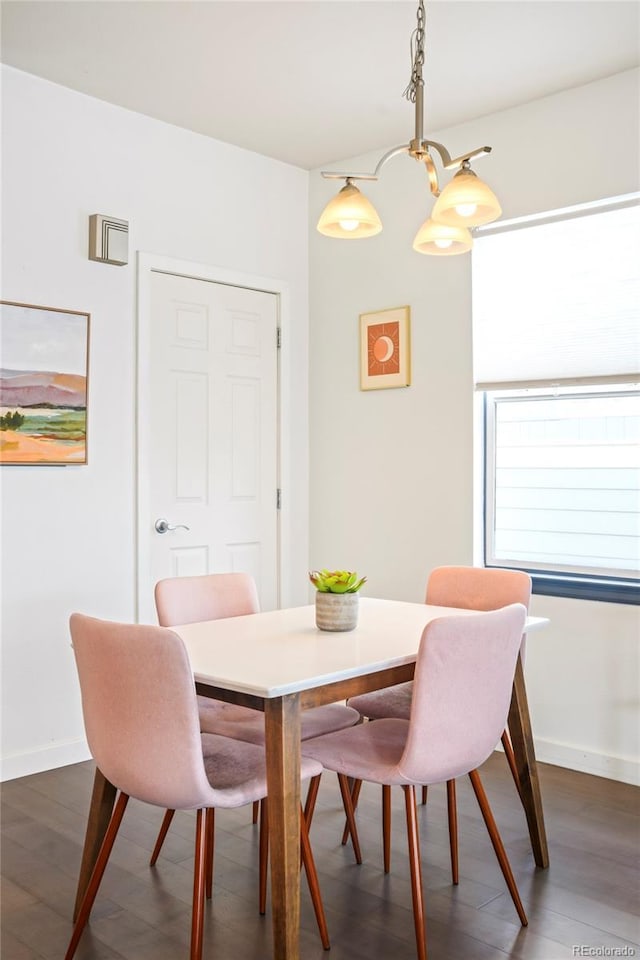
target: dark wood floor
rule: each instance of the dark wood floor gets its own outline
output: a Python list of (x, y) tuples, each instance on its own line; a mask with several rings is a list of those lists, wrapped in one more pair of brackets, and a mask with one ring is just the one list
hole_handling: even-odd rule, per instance
[[(430, 960), (556, 960), (577, 956), (640, 956), (639, 897), (640, 808), (638, 788), (549, 766), (541, 768), (551, 861), (549, 871), (534, 868), (522, 812), (502, 755), (495, 754), (484, 767), (484, 780), (529, 916), (529, 928), (520, 928), (468, 783), (459, 781), (460, 883), (456, 889), (450, 884), (445, 788), (431, 788), (427, 808), (420, 808)], [(70, 936), (70, 919), (93, 774), (92, 764), (85, 763), (8, 782), (2, 786), (2, 960), (61, 960)], [(379, 788), (364, 787), (359, 812), (364, 864), (356, 867), (349, 848), (339, 846), (342, 820), (335, 778), (325, 773), (311, 835), (333, 944), (330, 955), (322, 951), (307, 893), (303, 887), (301, 948), (304, 960), (327, 956), (333, 960), (414, 960), (415, 950), (401, 790), (394, 791), (392, 873), (386, 877), (381, 868)], [(79, 960), (187, 960), (193, 857), (194, 815), (177, 814), (156, 869), (147, 866), (162, 811), (131, 801), (88, 927), (76, 955)], [(207, 908), (204, 957), (219, 960), (269, 960), (271, 955), (270, 919), (257, 913), (257, 833), (247, 809), (217, 813), (214, 898)]]

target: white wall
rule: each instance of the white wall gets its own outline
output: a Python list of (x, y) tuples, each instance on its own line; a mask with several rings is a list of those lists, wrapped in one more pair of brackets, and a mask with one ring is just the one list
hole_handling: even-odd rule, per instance
[[(368, 594), (403, 599), (422, 599), (428, 571), (436, 565), (473, 562), (473, 415), (469, 257), (435, 258), (414, 253), (410, 244), (431, 207), (424, 170), (407, 156), (390, 161), (378, 183), (360, 185), (379, 210), (384, 232), (364, 242), (335, 241), (316, 234), (315, 222), (337, 185), (312, 174), (310, 182), (310, 311), (311, 565), (349, 567), (369, 575)], [(477, 172), (493, 186), (502, 202), (505, 219), (639, 190), (638, 71), (631, 71), (428, 136), (445, 144), (453, 155), (490, 143), (494, 153), (476, 163)], [(530, 640), (527, 665), (529, 696), (540, 758), (604, 775), (632, 779), (638, 773), (638, 615), (635, 607), (535, 596), (531, 612), (552, 618), (552, 626)], [(360, 393), (358, 378), (358, 313), (402, 305), (411, 305), (413, 381), (409, 388)], [(335, 169), (372, 170), (385, 148), (335, 165)], [(407, 104), (407, 141), (413, 129), (412, 108)]]
[[(289, 397), (292, 451), (291, 527), (295, 532), (287, 587), (293, 600), (305, 600), (307, 559), (307, 451), (308, 173), (297, 168), (146, 118), (6, 67), (2, 71), (3, 143), (3, 223), (2, 298), (91, 313), (88, 466), (2, 468), (3, 551), (2, 688), (4, 778), (14, 777), (86, 757), (75, 670), (68, 636), (67, 619), (73, 609), (105, 618), (132, 620), (134, 615), (134, 465), (136, 293), (135, 251), (140, 250), (285, 281), (290, 287), (292, 372)], [(130, 220), (130, 265), (120, 268), (87, 260), (88, 215), (98, 212)]]

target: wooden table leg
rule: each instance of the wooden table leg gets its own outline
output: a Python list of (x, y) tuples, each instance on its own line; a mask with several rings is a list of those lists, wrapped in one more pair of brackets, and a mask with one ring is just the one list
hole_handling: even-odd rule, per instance
[(549, 866), (549, 858), (541, 795), (523, 670), (521, 658), (519, 655), (516, 667), (508, 724), (520, 782), (520, 793), (527, 820), (535, 862), (538, 867), (545, 868)]
[(293, 694), (284, 697), (265, 700), (265, 720), (268, 796), (268, 811), (270, 830), (271, 886), (274, 953), (274, 960), (299, 960), (300, 878), (300, 712), (299, 695)]
[(96, 768), (92, 795), (86, 831), (73, 916), (75, 922), (85, 892), (112, 814), (116, 793), (116, 789), (103, 775), (100, 770)]

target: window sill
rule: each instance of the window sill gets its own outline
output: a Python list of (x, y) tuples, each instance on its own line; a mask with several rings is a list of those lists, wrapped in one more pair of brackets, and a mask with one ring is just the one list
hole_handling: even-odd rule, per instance
[[(518, 566), (514, 564), (507, 569), (518, 569), (529, 574), (532, 579), (532, 594), (537, 595), (553, 596), (632, 605), (640, 605), (640, 582), (636, 579), (629, 579), (582, 576), (575, 574), (553, 573), (542, 573), (538, 570)], [(502, 565), (485, 563), (486, 568), (505, 569)]]
[(537, 595), (554, 596), (624, 604), (640, 605), (640, 585), (637, 581), (613, 579), (602, 579), (554, 574), (543, 574), (529, 570), (532, 580), (532, 594)]

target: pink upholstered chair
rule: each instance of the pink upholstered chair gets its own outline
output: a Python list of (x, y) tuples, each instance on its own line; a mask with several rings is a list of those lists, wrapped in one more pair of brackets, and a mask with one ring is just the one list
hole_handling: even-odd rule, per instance
[[(425, 603), (438, 606), (485, 611), (494, 610), (513, 603), (520, 603), (528, 608), (531, 594), (531, 577), (520, 571), (459, 566), (443, 566), (433, 570), (427, 582)], [(393, 718), (408, 719), (410, 713), (413, 684), (410, 682), (351, 698), (348, 703), (367, 719)], [(455, 781), (447, 785), (453, 881), (457, 884), (457, 863)], [(390, 809), (389, 792), (383, 790), (383, 827), (385, 872), (389, 871), (390, 843)], [(500, 737), (518, 793), (520, 789), (518, 773), (510, 739), (505, 728)], [(356, 804), (361, 784), (355, 783), (352, 796)], [(343, 844), (348, 839), (348, 824), (343, 834)], [(426, 785), (422, 793), (423, 804), (426, 800)]]
[(303, 743), (303, 754), (320, 762), (327, 769), (337, 771), (358, 861), (361, 860), (348, 776), (388, 786), (399, 785), (404, 789), (417, 952), (420, 960), (427, 956), (415, 785), (454, 781), (459, 776), (468, 773), (501, 868), (522, 925), (527, 925), (527, 918), (477, 770), (493, 750), (505, 725), (526, 613), (525, 605), (514, 604), (497, 611), (463, 616), (445, 616), (428, 624), (422, 635), (416, 665), (409, 719), (382, 719)]
[[(155, 588), (155, 602), (160, 625), (170, 627), (182, 624), (240, 616), (259, 612), (259, 601), (254, 579), (247, 573), (225, 573), (188, 577), (169, 578), (159, 581)], [(265, 742), (264, 714), (260, 711), (204, 697), (197, 696), (201, 730), (206, 733), (221, 735), (260, 745)], [(301, 724), (303, 740), (354, 725), (360, 720), (360, 714), (354, 709), (338, 703), (304, 710)], [(173, 816), (173, 810), (167, 810), (150, 862), (155, 864)], [(260, 893), (261, 912), (264, 904), (264, 889)], [(253, 818), (256, 823), (258, 810), (255, 804)], [(261, 868), (261, 876), (266, 872)]]
[[(130, 795), (161, 807), (197, 811), (191, 953), (190, 960), (200, 960), (202, 949), (205, 885), (207, 872), (212, 864), (210, 843), (214, 807), (235, 808), (266, 797), (265, 751), (257, 746), (214, 735), (201, 734), (192, 672), (182, 640), (168, 628), (110, 623), (75, 614), (71, 617), (71, 632), (81, 689), (85, 728), (91, 753), (104, 776), (120, 791), (92, 876), (81, 904), (65, 960), (73, 957), (93, 904)], [(325, 948), (329, 945), (305, 819), (301, 818), (302, 855)], [(302, 759), (301, 778), (317, 777), (322, 769), (315, 760)], [(144, 677), (144, 690), (141, 694), (140, 677)]]

